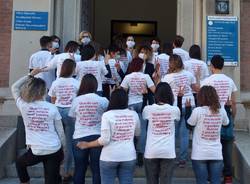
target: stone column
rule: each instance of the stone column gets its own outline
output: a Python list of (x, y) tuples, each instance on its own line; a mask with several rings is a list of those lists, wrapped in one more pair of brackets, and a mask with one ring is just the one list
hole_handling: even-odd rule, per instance
[(177, 34), (178, 34), (184, 37), (185, 39), (183, 46), (184, 49), (188, 50), (191, 45), (193, 44), (194, 40), (194, 35), (193, 37), (194, 29), (194, 0), (178, 0), (177, 3)]
[(78, 40), (78, 36), (81, 29), (81, 5), (82, 1), (80, 0), (64, 0), (64, 2), (63, 9), (64, 7), (63, 16), (63, 36), (62, 34), (63, 42), (64, 47), (66, 43), (71, 40)]

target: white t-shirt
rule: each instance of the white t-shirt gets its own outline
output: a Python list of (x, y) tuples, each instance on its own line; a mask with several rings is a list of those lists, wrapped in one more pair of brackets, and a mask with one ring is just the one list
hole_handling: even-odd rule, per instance
[(132, 74), (126, 75), (121, 84), (121, 88), (122, 87), (129, 90), (129, 95), (128, 93), (129, 101), (129, 105), (139, 103), (143, 101), (143, 93), (144, 89), (154, 86), (154, 84), (152, 80), (148, 74), (145, 74), (141, 72), (133, 72)]
[(189, 54), (188, 52), (181, 48), (174, 48), (173, 50), (173, 54), (176, 54), (180, 56), (183, 62), (190, 59)]
[(207, 66), (205, 62), (200, 60), (190, 58), (192, 59), (185, 61), (184, 62), (184, 66), (186, 70), (190, 72), (195, 76), (195, 74), (196, 74), (199, 69), (200, 71), (200, 80), (202, 80), (209, 76), (209, 71)]
[(101, 131), (101, 119), (102, 115), (106, 110), (108, 106), (108, 102), (109, 103), (107, 99), (98, 95), (94, 93), (90, 93), (88, 94), (82, 95), (77, 97), (73, 100), (72, 107), (71, 107), (69, 112), (69, 116), (74, 117), (76, 117), (75, 127), (75, 131), (73, 135), (73, 139), (75, 139), (92, 135), (100, 135)]
[(231, 99), (231, 95), (232, 93), (237, 91), (237, 88), (232, 79), (223, 74), (214, 74), (205, 79), (201, 82), (201, 87), (205, 85), (212, 86), (215, 88), (219, 97), (219, 100), (222, 107), (225, 105), (228, 99), (230, 100)]
[(102, 91), (102, 78), (106, 75), (108, 74), (108, 70), (106, 68), (104, 61), (97, 61), (89, 60), (87, 61), (82, 61), (77, 63), (75, 71), (77, 80), (81, 81), (83, 76), (87, 74), (92, 74), (96, 77), (98, 84), (97, 92), (98, 91)]
[[(53, 57), (49, 51), (47, 50), (42, 50), (37, 52), (32, 55), (31, 56), (29, 62), (29, 69), (42, 68), (46, 67), (51, 61), (51, 60)], [(50, 88), (52, 83), (55, 79), (55, 72), (54, 70), (50, 70), (50, 71), (40, 73), (35, 76), (35, 77), (43, 79), (46, 83), (46, 85), (48, 89)]]
[(166, 75), (162, 78), (162, 82), (167, 82), (170, 86), (173, 92), (175, 99), (174, 105), (177, 105), (177, 97), (181, 86), (183, 88), (184, 86), (184, 95), (182, 99), (182, 106), (185, 107), (185, 103), (187, 99), (190, 99), (191, 101), (191, 106), (195, 106), (194, 97), (193, 97), (191, 85), (196, 83), (196, 80), (192, 73), (189, 72), (185, 70), (183, 70), (177, 73), (171, 73)]
[(228, 119), (227, 114), (224, 108), (219, 109), (219, 113), (213, 114), (210, 110), (208, 106), (204, 106), (202, 107), (198, 107), (193, 110), (191, 115), (187, 122), (192, 126), (195, 126), (193, 135), (192, 150), (191, 158), (194, 160), (221, 160), (223, 159), (222, 154), (222, 146), (220, 140), (220, 134), (221, 126), (223, 125), (225, 126), (229, 124), (229, 120)]
[[(60, 53), (62, 54), (55, 55), (53, 59), (48, 63), (50, 64), (47, 64), (47, 68), (50, 69), (55, 69), (55, 68), (57, 69), (56, 76), (58, 77), (60, 76), (61, 68), (62, 65), (65, 59), (72, 59), (76, 61), (77, 62), (79, 62), (81, 60), (81, 56), (77, 54), (65, 53)], [(71, 56), (72, 55), (74, 56)]]
[(159, 55), (158, 54), (157, 59), (160, 65), (160, 70), (161, 76), (163, 76), (167, 74), (168, 73), (169, 65), (169, 56), (167, 54), (163, 53)]
[(33, 154), (38, 155), (51, 154), (57, 152), (61, 147), (61, 143), (58, 135), (55, 128), (55, 121), (61, 120), (61, 117), (56, 106), (52, 104), (45, 101), (38, 101), (27, 103), (19, 97), (16, 102), (17, 106), (20, 111), (22, 115), (25, 127), (26, 137), (26, 145), (30, 145)]
[(145, 107), (142, 114), (143, 118), (148, 120), (148, 126), (146, 146), (145, 150), (144, 157), (149, 159), (156, 158), (166, 158), (171, 159), (176, 157), (175, 150), (175, 121), (179, 121), (180, 117), (180, 111), (178, 107), (167, 104), (161, 105), (154, 104)]
[(56, 100), (55, 105), (58, 107), (71, 107), (72, 102), (73, 100), (76, 96), (79, 89), (80, 83), (76, 79), (69, 77), (71, 78), (65, 78), (62, 77), (58, 78), (53, 82), (48, 94), (48, 95), (52, 97), (56, 97)]
[[(117, 61), (114, 59), (110, 59), (109, 62), (108, 61), (111, 71), (112, 78), (108, 78), (104, 77), (103, 82), (105, 84), (116, 84), (118, 82), (120, 83), (121, 82), (121, 78), (117, 71), (116, 67), (115, 66), (116, 62), (117, 62), (119, 61)], [(125, 74), (125, 68), (122, 62), (119, 62), (120, 63), (121, 69)]]
[(103, 114), (102, 119), (101, 127), (101, 131), (109, 131), (110, 133), (110, 140), (108, 144), (104, 146), (101, 153), (100, 160), (105, 161), (114, 161), (112, 162), (128, 161), (135, 160), (136, 158), (136, 153), (134, 143), (134, 135), (138, 136), (138, 132), (140, 132), (140, 121), (138, 116), (136, 112), (131, 110), (125, 109), (123, 110), (111, 110)]

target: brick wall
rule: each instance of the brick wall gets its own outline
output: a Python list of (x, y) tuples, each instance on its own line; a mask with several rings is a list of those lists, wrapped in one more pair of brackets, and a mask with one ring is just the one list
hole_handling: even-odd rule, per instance
[(250, 30), (250, 1), (248, 0), (242, 0), (241, 3), (241, 18), (240, 22), (241, 26), (241, 30), (240, 34), (241, 38), (240, 42), (241, 46), (241, 90), (244, 91), (250, 92)]
[(13, 0), (0, 0), (0, 87), (8, 87), (9, 83), (9, 79), (10, 61), (10, 54), (11, 36), (12, 18), (12, 14)]

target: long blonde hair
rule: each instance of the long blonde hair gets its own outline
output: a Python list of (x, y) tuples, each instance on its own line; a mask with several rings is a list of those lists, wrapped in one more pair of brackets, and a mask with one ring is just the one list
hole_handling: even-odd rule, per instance
[(45, 96), (46, 92), (46, 84), (44, 80), (40, 78), (30, 77), (21, 87), (21, 97), (24, 101), (29, 103), (32, 102), (37, 101), (35, 100), (41, 99)]

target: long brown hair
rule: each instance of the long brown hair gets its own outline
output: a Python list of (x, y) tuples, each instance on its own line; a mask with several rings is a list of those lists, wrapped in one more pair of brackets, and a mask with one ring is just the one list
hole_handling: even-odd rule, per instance
[(175, 54), (174, 54), (170, 56), (169, 61), (169, 73), (174, 73), (179, 71), (183, 69), (184, 69), (183, 61), (182, 60), (180, 56)]
[(213, 113), (218, 113), (218, 112), (221, 107), (220, 103), (219, 102), (219, 98), (217, 93), (214, 87), (210, 86), (203, 86), (198, 93), (197, 96), (198, 105), (201, 106), (208, 106), (212, 112)]
[(66, 61), (65, 59), (62, 65), (60, 73), (60, 77), (64, 77), (66, 78), (71, 77), (74, 71), (76, 66), (76, 62), (74, 60), (70, 59), (66, 59)]
[(97, 80), (94, 75), (90, 74), (85, 74), (87, 75), (84, 75), (81, 81), (80, 87), (77, 95), (78, 96), (90, 93), (95, 93), (97, 90), (98, 84)]

